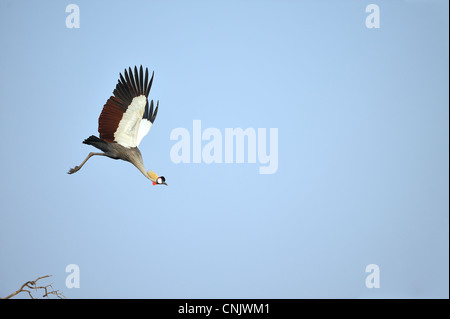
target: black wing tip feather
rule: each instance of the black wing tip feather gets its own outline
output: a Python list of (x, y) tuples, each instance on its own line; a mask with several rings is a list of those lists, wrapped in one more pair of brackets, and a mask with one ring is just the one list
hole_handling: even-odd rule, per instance
[(147, 101), (144, 113), (143, 118), (148, 120), (149, 121), (153, 124), (156, 117), (159, 105), (159, 101), (158, 99), (156, 107), (154, 110), (154, 104), (153, 100), (151, 100), (150, 104), (150, 108)]
[[(152, 124), (153, 124), (154, 121), (156, 117), (158, 110), (159, 105), (159, 101), (158, 99), (156, 107), (152, 115), (151, 114), (151, 118), (149, 119)], [(153, 107), (153, 99), (151, 104), (152, 104)]]
[(154, 72), (153, 70), (152, 75), (150, 81), (147, 87), (147, 90), (145, 91), (145, 95), (148, 97), (149, 94), (152, 86), (154, 76)]
[(145, 68), (145, 76), (144, 71), (142, 64), (140, 67), (134, 66), (134, 71), (131, 67), (125, 68), (123, 74), (119, 72), (119, 79), (115, 89), (113, 93), (119, 99), (127, 101), (137, 96), (144, 95), (148, 97), (152, 85), (154, 74), (153, 70), (152, 76), (148, 82), (148, 68)]

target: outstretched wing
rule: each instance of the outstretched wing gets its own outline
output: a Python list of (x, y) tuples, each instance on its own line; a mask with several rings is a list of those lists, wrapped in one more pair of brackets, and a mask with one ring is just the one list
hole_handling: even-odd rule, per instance
[[(142, 65), (138, 71), (136, 65), (133, 73), (131, 68), (124, 71), (124, 77), (120, 73), (120, 78), (113, 93), (114, 95), (109, 98), (104, 106), (99, 119), (99, 125), (98, 130), (100, 134), (100, 138), (108, 142), (116, 142), (125, 147), (137, 147), (142, 138), (138, 139), (139, 131), (147, 128), (140, 128), (143, 121), (150, 121), (150, 127), (152, 122), (153, 114), (149, 119), (148, 104), (148, 96), (152, 85), (154, 73), (148, 82), (148, 69), (145, 70), (145, 78)], [(153, 105), (153, 101), (149, 104)], [(148, 128), (144, 136), (149, 130)]]

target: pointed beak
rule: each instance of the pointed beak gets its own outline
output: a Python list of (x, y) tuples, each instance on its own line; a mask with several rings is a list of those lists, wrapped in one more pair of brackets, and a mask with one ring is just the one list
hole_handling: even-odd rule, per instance
[(162, 184), (167, 186), (169, 185), (165, 182), (162, 183)]

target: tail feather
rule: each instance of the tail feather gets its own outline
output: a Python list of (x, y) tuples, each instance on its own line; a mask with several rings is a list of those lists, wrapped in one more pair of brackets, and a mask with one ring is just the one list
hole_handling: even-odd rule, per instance
[(93, 135), (91, 135), (91, 136), (84, 140), (83, 143), (84, 144), (91, 145), (105, 152), (108, 150), (107, 147), (107, 142), (106, 142), (99, 138)]
[(104, 141), (97, 137), (93, 135), (91, 135), (91, 136), (84, 140), (83, 143), (86, 144), (96, 146), (92, 143), (105, 143)]

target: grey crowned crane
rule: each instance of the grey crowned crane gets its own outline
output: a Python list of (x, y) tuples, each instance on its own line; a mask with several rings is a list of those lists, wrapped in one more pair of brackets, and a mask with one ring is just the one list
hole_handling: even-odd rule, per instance
[(149, 131), (156, 117), (159, 105), (159, 100), (155, 107), (152, 99), (149, 106), (148, 96), (153, 82), (154, 71), (149, 82), (148, 80), (148, 69), (145, 70), (145, 78), (142, 66), (140, 66), (139, 73), (136, 65), (133, 74), (132, 69), (124, 70), (124, 76), (119, 74), (120, 78), (113, 93), (114, 95), (109, 98), (104, 106), (99, 118), (99, 123), (98, 130), (100, 138), (93, 135), (83, 141), (84, 144), (92, 145), (104, 153), (99, 153), (91, 152), (81, 164), (69, 170), (67, 174), (72, 174), (78, 171), (86, 163), (88, 159), (95, 155), (106, 156), (116, 160), (121, 159), (129, 162), (136, 166), (142, 174), (153, 182), (153, 185), (167, 185), (163, 176), (159, 176), (151, 170), (147, 171), (144, 166), (141, 153), (138, 147), (141, 141)]

